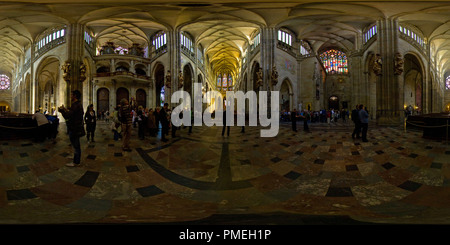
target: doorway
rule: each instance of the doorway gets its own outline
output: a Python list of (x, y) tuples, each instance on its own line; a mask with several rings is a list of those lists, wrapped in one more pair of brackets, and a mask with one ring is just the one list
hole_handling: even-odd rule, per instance
[(329, 109), (332, 110), (330, 109), (338, 110), (340, 109), (339, 102), (339, 98), (336, 96), (331, 96), (329, 99)]

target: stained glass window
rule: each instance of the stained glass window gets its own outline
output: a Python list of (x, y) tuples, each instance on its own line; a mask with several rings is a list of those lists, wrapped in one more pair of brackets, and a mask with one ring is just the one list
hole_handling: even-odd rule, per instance
[(223, 77), (222, 82), (223, 80), (222, 84), (222, 87), (227, 87), (227, 77), (226, 73)]
[(348, 72), (348, 63), (347, 59), (346, 54), (340, 51), (333, 49), (332, 49), (323, 53), (319, 56), (325, 69), (328, 74), (347, 74)]
[(233, 82), (232, 75), (230, 74), (218, 74), (217, 77), (217, 90), (220, 91), (232, 91), (233, 89)]
[(123, 55), (128, 53), (128, 49), (124, 48), (119, 46), (119, 47), (115, 49), (115, 51), (118, 55), (119, 54)]
[(164, 85), (161, 89), (160, 96), (160, 101), (161, 99), (160, 104), (162, 106), (164, 106), (165, 98), (165, 87)]
[(221, 87), (222, 81), (221, 76), (219, 73), (217, 80), (217, 87)]
[(10, 81), (9, 77), (3, 74), (1, 74), (0, 77), (0, 90), (6, 90), (10, 88)]
[(445, 86), (447, 90), (450, 90), (450, 74), (446, 79)]

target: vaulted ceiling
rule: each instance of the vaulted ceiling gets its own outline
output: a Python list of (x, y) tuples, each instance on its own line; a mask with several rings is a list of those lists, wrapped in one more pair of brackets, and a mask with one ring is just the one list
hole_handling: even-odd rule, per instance
[(119, 45), (129, 46), (133, 43), (145, 44), (150, 42), (150, 37), (159, 30), (167, 31), (180, 30), (189, 32), (209, 57), (214, 72), (237, 72), (239, 65), (239, 60), (245, 44), (250, 41), (252, 33), (262, 27), (285, 27), (293, 31), (298, 39), (308, 40), (315, 51), (326, 46), (338, 46), (348, 50), (355, 49), (355, 34), (381, 18), (397, 18), (401, 22), (406, 22), (419, 28), (431, 43), (438, 63), (444, 71), (450, 67), (450, 2), (446, 1), (371, 1), (333, 1), (327, 2), (312, 0), (295, 1), (291, 0), (278, 1), (254, 0), (235, 1), (231, 0), (201, 0), (196, 3), (180, 0), (134, 0), (130, 2), (99, 0), (91, 3), (83, 0), (60, 1), (56, 0), (26, 0), (21, 2), (9, 1), (1, 1), (0, 7), (0, 73), (11, 74), (21, 54), (41, 32), (52, 26), (77, 22), (87, 25), (94, 33), (100, 45), (110, 40)]

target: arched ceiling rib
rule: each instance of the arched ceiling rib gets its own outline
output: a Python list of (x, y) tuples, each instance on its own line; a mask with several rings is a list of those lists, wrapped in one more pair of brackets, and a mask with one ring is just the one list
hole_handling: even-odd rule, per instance
[(108, 0), (99, 0), (94, 3), (78, 3), (74, 0), (70, 1), (58, 1), (30, 0), (26, 2), (7, 1), (0, 2), (0, 54), (3, 58), (0, 62), (0, 72), (12, 74), (15, 66), (32, 41), (47, 28), (75, 22), (84, 24), (93, 31), (100, 44), (109, 41), (113, 41), (125, 46), (135, 42), (142, 44), (150, 41), (151, 36), (160, 30), (168, 31), (175, 30), (186, 31), (191, 34), (197, 44), (201, 44), (209, 58), (214, 72), (226, 69), (232, 69), (236, 72), (240, 65), (239, 58), (244, 48), (251, 40), (251, 34), (261, 27), (279, 28), (285, 27), (294, 32), (297, 38), (307, 40), (315, 51), (330, 46), (337, 46), (349, 50), (355, 49), (355, 37), (366, 27), (383, 18), (396, 18), (401, 22), (413, 25), (420, 29), (428, 41), (435, 46), (436, 62), (444, 69), (450, 66), (450, 45), (449, 41), (450, 19), (450, 2), (442, 1), (429, 2), (425, 1), (360, 1), (326, 2), (310, 0), (297, 1), (291, 0), (280, 2), (263, 2), (256, 0), (247, 0), (242, 2), (206, 0), (198, 4), (183, 1), (169, 0), (152, 1), (136, 0), (131, 3), (112, 3)]

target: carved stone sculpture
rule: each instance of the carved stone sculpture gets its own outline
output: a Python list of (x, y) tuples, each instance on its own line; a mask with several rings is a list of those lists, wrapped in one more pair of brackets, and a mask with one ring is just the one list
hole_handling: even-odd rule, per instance
[(182, 71), (180, 71), (178, 77), (178, 87), (179, 89), (183, 87), (184, 85), (184, 80)]
[(401, 75), (404, 69), (404, 61), (402, 55), (400, 53), (396, 53), (394, 57), (394, 74), (397, 75)]
[(63, 72), (63, 79), (68, 82), (69, 80), (70, 82), (71, 75), (70, 70), (71, 66), (70, 62), (66, 61), (62, 66), (61, 69)]
[(86, 65), (83, 63), (81, 63), (80, 68), (80, 82), (83, 82), (86, 78)]
[(271, 81), (272, 85), (275, 86), (278, 82), (278, 73), (276, 67), (277, 66), (273, 66), (272, 70)]
[(374, 73), (378, 76), (382, 75), (382, 59), (380, 54), (376, 54), (374, 61), (373, 68)]
[(169, 69), (166, 76), (166, 80), (165, 85), (167, 88), (171, 88), (171, 74)]
[(260, 67), (257, 73), (257, 75), (256, 88), (257, 88), (261, 87), (263, 84), (263, 73), (261, 68)]

